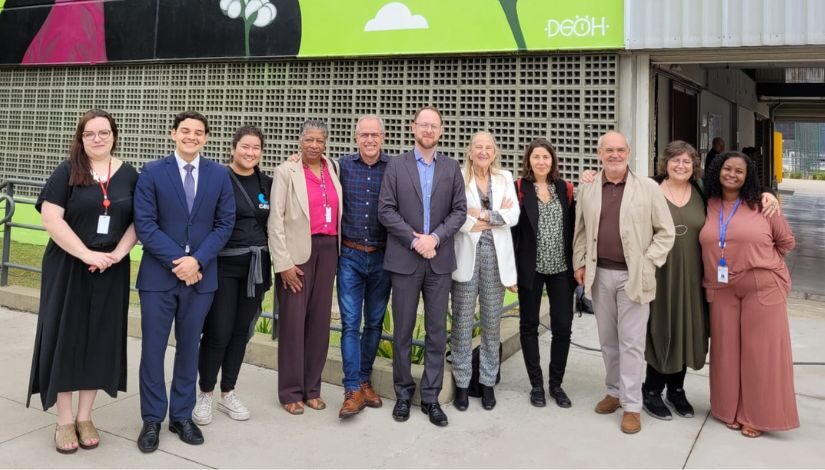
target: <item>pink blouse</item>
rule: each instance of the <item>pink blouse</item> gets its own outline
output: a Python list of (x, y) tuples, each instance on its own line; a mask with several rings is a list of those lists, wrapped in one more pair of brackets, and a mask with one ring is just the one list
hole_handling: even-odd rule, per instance
[[(320, 234), (325, 235), (337, 235), (338, 215), (338, 195), (329, 173), (329, 166), (324, 162), (322, 169), (323, 184), (321, 179), (316, 176), (308, 166), (304, 165), (304, 172), (306, 181), (310, 221), (311, 234), (314, 235)], [(327, 207), (329, 207), (330, 213), (330, 222), (327, 222), (326, 215)]]
[[(794, 236), (785, 218), (778, 214), (768, 219), (755, 209), (751, 209), (743, 201), (732, 218), (727, 228), (725, 256), (729, 272), (729, 285), (735, 284), (743, 275), (752, 270), (765, 270), (771, 272), (781, 291), (786, 295), (791, 291), (790, 274), (783, 257), (795, 246)], [(712, 298), (711, 290), (727, 287), (717, 282), (717, 271), (721, 257), (719, 212), (721, 202), (719, 198), (713, 198), (708, 201), (705, 224), (699, 235), (704, 266), (704, 276), (703, 285), (708, 291), (708, 301)], [(727, 220), (733, 205), (726, 202), (724, 215)], [(764, 275), (757, 275), (757, 283), (770, 282)]]

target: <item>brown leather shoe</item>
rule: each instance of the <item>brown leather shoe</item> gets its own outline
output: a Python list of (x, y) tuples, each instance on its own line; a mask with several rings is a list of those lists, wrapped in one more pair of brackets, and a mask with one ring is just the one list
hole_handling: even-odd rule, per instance
[(360, 384), (360, 390), (364, 399), (366, 406), (373, 408), (381, 408), (383, 403), (380, 397), (375, 391), (371, 385), (372, 384), (368, 381)]
[(610, 395), (606, 395), (595, 407), (595, 412), (601, 414), (609, 414), (614, 412), (621, 407), (619, 399)]
[(627, 434), (633, 434), (638, 433), (641, 429), (640, 417), (640, 413), (634, 412), (624, 412), (621, 424), (621, 431)]
[(366, 404), (362, 393), (359, 389), (354, 391), (349, 391), (345, 392), (345, 399), (339, 413), (339, 418), (341, 419), (349, 417), (359, 413), (365, 408)]

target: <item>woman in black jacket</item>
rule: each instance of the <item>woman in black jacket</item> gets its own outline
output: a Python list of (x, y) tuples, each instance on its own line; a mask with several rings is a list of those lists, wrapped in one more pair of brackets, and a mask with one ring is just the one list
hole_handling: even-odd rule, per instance
[(518, 224), (512, 229), (518, 277), (518, 293), (520, 309), (520, 339), (526, 367), (531, 384), (530, 400), (533, 405), (541, 407), (546, 405), (538, 342), (539, 313), (543, 288), (547, 291), (550, 302), (551, 330), (552, 336), (549, 372), (549, 393), (559, 407), (568, 408), (573, 404), (561, 387), (568, 357), (573, 314), (573, 293), (576, 285), (572, 275), (572, 244), (575, 210), (572, 185), (559, 177), (557, 154), (548, 140), (541, 138), (534, 141), (525, 149), (520, 179), (516, 183), (521, 212)]

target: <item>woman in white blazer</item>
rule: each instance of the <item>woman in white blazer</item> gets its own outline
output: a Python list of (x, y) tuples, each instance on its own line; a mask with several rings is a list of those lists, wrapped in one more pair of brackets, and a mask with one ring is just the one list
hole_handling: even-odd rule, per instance
[(499, 369), (500, 324), (505, 287), (516, 289), (517, 278), (513, 246), (510, 228), (518, 222), (520, 212), (511, 172), (498, 168), (499, 149), (493, 136), (487, 132), (476, 132), (470, 141), (465, 164), (465, 189), (467, 201), (467, 217), (465, 223), (454, 238), (457, 268), (453, 273), (452, 298), (452, 326), (451, 343), (453, 372), (457, 388), (454, 404), (462, 412), (469, 406), (469, 388), (472, 372), (472, 332), (474, 327), (476, 298), (480, 304), (481, 338), (479, 377), (482, 393), (482, 404), (485, 409), (491, 410), (496, 404), (493, 389)]

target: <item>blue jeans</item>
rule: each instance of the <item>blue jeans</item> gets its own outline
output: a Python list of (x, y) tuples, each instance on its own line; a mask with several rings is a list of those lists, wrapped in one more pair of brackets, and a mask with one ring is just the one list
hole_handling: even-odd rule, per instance
[[(367, 253), (341, 245), (337, 277), (337, 293), (342, 325), (341, 348), (343, 362), (344, 386), (347, 391), (358, 390), (361, 383), (369, 380), (381, 335), (384, 316), (386, 312), (391, 286), (389, 273), (383, 269), (384, 250)], [(363, 333), (360, 333), (362, 316), (362, 310), (364, 321)]]

